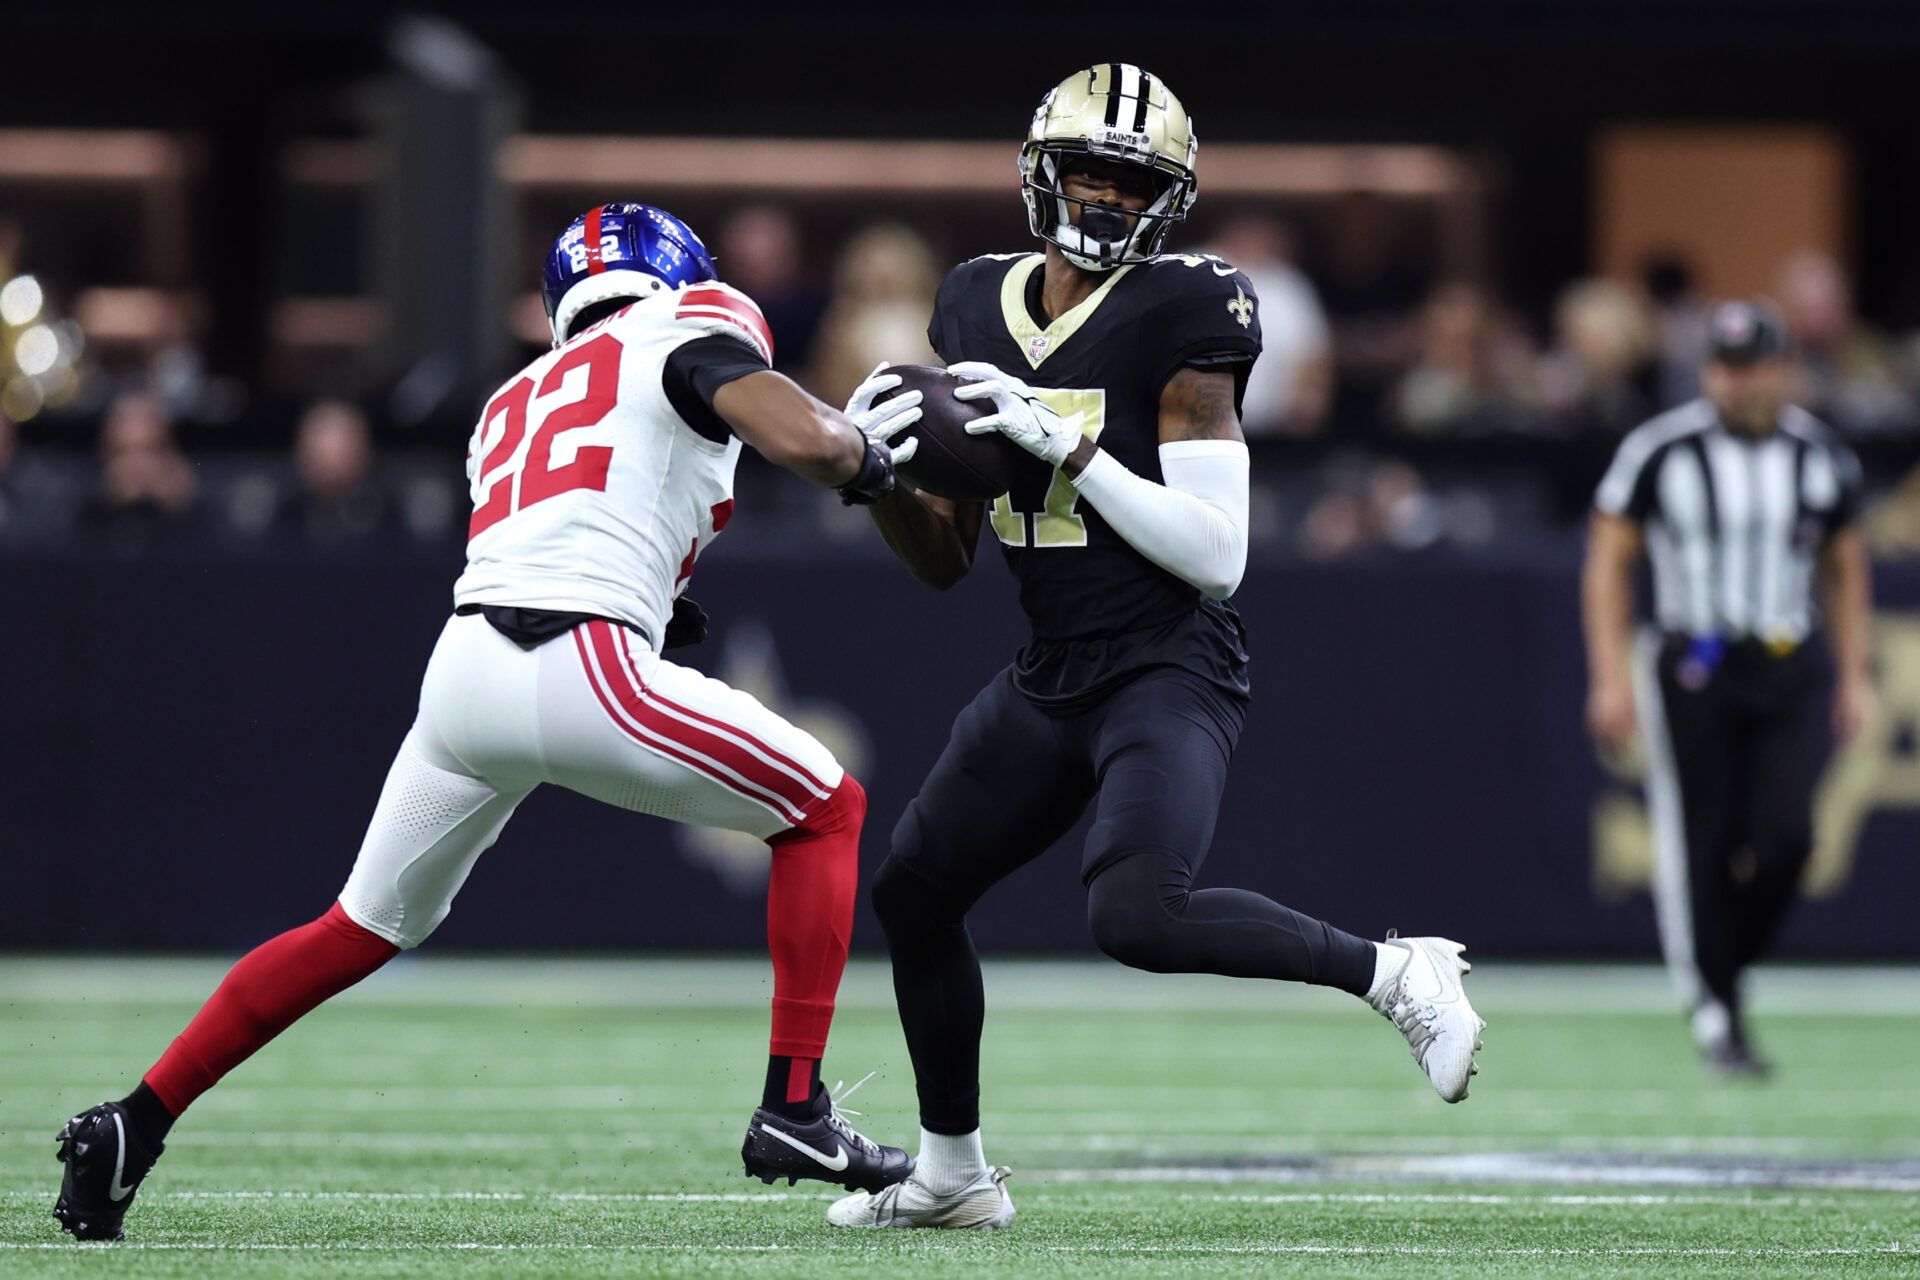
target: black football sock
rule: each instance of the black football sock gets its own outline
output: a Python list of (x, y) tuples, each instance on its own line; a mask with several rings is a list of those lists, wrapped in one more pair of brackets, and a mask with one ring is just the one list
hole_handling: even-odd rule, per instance
[(888, 940), (897, 1005), (915, 1073), (922, 1128), (939, 1135), (967, 1135), (980, 1128), (979, 1056), (984, 1020), (984, 996), (981, 968), (964, 921), (968, 904), (925, 879), (898, 859), (888, 858), (875, 878), (871, 898)]
[(142, 1139), (149, 1147), (156, 1148), (163, 1143), (176, 1118), (144, 1080), (120, 1102)]
[(810, 1121), (826, 1109), (828, 1101), (820, 1084), (820, 1063), (818, 1059), (800, 1058), (770, 1054), (761, 1107), (785, 1118), (797, 1121)]
[(1300, 982), (1334, 987), (1364, 997), (1371, 983), (1376, 953), (1375, 944), (1247, 890), (1225, 888), (1191, 891), (1191, 873), (1178, 857), (1140, 852), (1103, 869), (1088, 886), (1089, 923), (1097, 945), (1119, 962), (1157, 973), (1204, 973)]

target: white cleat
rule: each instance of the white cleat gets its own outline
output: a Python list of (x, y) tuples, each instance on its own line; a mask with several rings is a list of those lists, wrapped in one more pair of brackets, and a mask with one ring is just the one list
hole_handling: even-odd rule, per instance
[(1462, 979), (1472, 966), (1461, 958), (1463, 945), (1444, 938), (1428, 937), (1399, 939), (1390, 933), (1385, 945), (1404, 948), (1410, 956), (1397, 977), (1373, 1003), (1376, 1010), (1393, 1022), (1406, 1038), (1414, 1056), (1441, 1097), (1451, 1104), (1467, 1098), (1470, 1078), (1479, 1071), (1473, 1055), (1482, 1047), (1480, 1036), (1486, 1025), (1468, 1002)]
[(1004, 1184), (1011, 1169), (997, 1165), (955, 1194), (936, 1193), (919, 1182), (917, 1174), (875, 1193), (857, 1192), (830, 1205), (827, 1214), (828, 1224), (842, 1227), (887, 1228), (997, 1229), (1012, 1225), (1016, 1211)]

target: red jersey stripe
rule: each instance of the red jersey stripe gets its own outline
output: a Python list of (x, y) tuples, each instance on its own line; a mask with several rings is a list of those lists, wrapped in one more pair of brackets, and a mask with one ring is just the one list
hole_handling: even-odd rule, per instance
[(745, 295), (727, 287), (714, 285), (695, 285), (683, 294), (678, 315), (683, 317), (696, 314), (714, 318), (730, 318), (750, 335), (766, 360), (771, 364), (774, 350), (774, 340), (767, 322), (757, 306)]
[(683, 306), (676, 314), (677, 318), (688, 318), (720, 321), (738, 330), (766, 363), (771, 364), (771, 348), (762, 334), (735, 313), (716, 308)]

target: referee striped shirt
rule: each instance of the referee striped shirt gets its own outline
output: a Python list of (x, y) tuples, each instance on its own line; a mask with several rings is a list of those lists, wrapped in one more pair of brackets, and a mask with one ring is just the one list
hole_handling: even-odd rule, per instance
[(1794, 644), (1804, 639), (1814, 626), (1813, 582), (1817, 554), (1828, 538), (1857, 517), (1862, 497), (1858, 460), (1826, 426), (1797, 406), (1784, 407), (1776, 431), (1754, 439), (1726, 429), (1711, 402), (1701, 398), (1658, 416), (1628, 434), (1596, 494), (1596, 506), (1602, 512), (1631, 519), (1643, 526), (1654, 577), (1656, 618), (1663, 631)]

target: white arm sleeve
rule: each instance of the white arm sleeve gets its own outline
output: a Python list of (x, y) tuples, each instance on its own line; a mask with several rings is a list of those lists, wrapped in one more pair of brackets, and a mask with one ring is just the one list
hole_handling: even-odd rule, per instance
[(1233, 594), (1244, 574), (1247, 555), (1250, 458), (1246, 444), (1238, 441), (1175, 441), (1158, 446), (1165, 485), (1138, 476), (1104, 450), (1071, 482), (1120, 536), (1149, 560), (1215, 599), (1223, 600)]

